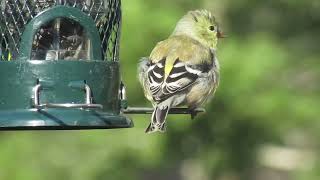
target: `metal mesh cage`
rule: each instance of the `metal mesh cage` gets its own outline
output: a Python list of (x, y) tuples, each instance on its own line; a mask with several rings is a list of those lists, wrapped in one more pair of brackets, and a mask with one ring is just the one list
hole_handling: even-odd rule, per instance
[[(95, 23), (99, 33), (101, 41), (101, 49), (104, 60), (118, 61), (119, 40), (121, 20), (121, 13), (120, 0), (1, 0), (0, 7), (0, 35), (1, 33), (0, 42), (0, 60), (13, 60), (19, 56), (19, 46), (22, 34), (27, 23), (34, 17), (43, 11), (57, 5), (63, 5), (77, 8), (92, 18)], [(41, 30), (35, 36), (35, 40), (39, 40)], [(38, 42), (34, 42), (35, 45)]]

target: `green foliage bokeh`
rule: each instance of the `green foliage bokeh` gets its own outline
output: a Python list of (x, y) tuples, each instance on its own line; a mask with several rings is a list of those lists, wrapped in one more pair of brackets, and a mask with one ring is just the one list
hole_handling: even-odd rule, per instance
[[(168, 116), (168, 133), (148, 135), (144, 134), (144, 130), (148, 123), (150, 115), (131, 115), (135, 123), (135, 128), (118, 130), (15, 132), (0, 132), (0, 180), (57, 180), (149, 179), (170, 179), (198, 180), (214, 179), (223, 180), (248, 179), (261, 180), (273, 177), (269, 172), (260, 177), (266, 171), (273, 171), (272, 167), (267, 167), (260, 160), (260, 150), (266, 145), (307, 150), (310, 154), (319, 154), (320, 121), (318, 113), (320, 108), (320, 63), (319, 65), (320, 49), (318, 44), (320, 40), (320, 2), (315, 0), (301, 1), (281, 0), (283, 1), (233, 0), (220, 1), (214, 0), (147, 0), (122, 0), (123, 18), (120, 55), (121, 61), (122, 78), (127, 87), (130, 106), (151, 106), (144, 97), (136, 76), (136, 65), (141, 57), (148, 56), (155, 44), (169, 36), (179, 18), (189, 10), (198, 9), (207, 9), (212, 11), (220, 22), (222, 28), (229, 37), (219, 42), (218, 56), (221, 66), (221, 84), (211, 102), (206, 105), (207, 112), (192, 120), (186, 115)], [(275, 170), (281, 179), (314, 180), (320, 178), (320, 158), (315, 155), (310, 168), (298, 168), (290, 170)]]

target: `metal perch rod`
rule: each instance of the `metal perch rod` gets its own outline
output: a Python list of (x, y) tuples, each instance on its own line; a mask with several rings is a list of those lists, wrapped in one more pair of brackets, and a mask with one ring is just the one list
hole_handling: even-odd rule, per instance
[[(130, 114), (152, 114), (154, 108), (144, 107), (129, 107), (127, 108), (122, 110), (123, 113)], [(191, 110), (188, 108), (172, 108), (169, 110), (169, 114), (191, 114), (196, 115), (196, 114), (205, 112), (205, 109), (203, 108), (197, 108), (193, 110)]]

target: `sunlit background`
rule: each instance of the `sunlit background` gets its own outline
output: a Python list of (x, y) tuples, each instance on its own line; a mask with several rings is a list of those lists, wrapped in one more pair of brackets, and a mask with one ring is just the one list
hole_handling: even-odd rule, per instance
[(216, 16), (228, 38), (219, 41), (218, 57), (221, 65), (221, 84), (214, 98), (206, 107), (207, 112), (192, 120), (186, 115), (173, 115), (168, 117), (168, 128), (166, 134), (145, 135), (144, 130), (149, 122), (150, 115), (137, 115), (131, 116), (135, 123), (135, 128), (116, 130), (14, 132), (0, 132), (0, 180), (104, 180), (108, 179), (153, 180), (288, 180), (318, 180), (320, 176), (320, 121), (319, 117), (320, 105), (320, 47), (320, 1), (316, 0), (295, 1), (289, 0), (273, 0), (269, 1), (247, 0), (124, 0), (122, 1), (123, 19), (120, 56), (123, 81), (127, 85), (129, 105), (134, 106), (151, 106), (144, 97), (136, 76), (136, 65), (140, 58), (148, 55), (157, 42), (167, 38), (172, 31), (176, 23), (187, 11), (197, 9), (208, 9)]

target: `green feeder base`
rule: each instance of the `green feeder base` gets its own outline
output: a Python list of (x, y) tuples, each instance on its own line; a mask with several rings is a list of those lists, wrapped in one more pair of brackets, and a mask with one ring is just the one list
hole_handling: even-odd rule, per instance
[(128, 118), (122, 115), (116, 115), (104, 112), (94, 111), (90, 110), (76, 109), (72, 110), (58, 109), (45, 109), (41, 110), (33, 109), (28, 110), (22, 109), (24, 110), (4, 111), (0, 111), (0, 130), (69, 130), (92, 129), (103, 129), (122, 128), (126, 128), (133, 127), (133, 122)]

